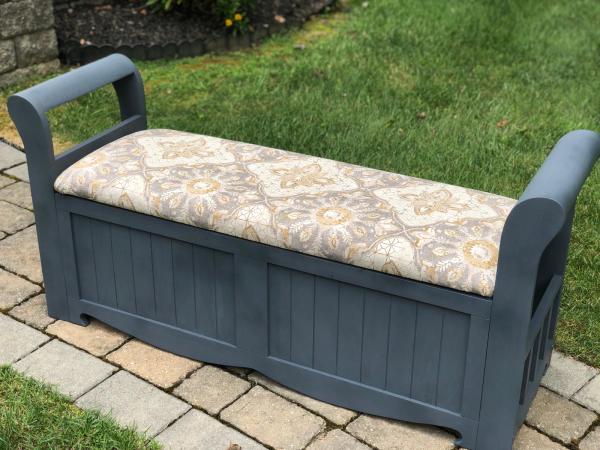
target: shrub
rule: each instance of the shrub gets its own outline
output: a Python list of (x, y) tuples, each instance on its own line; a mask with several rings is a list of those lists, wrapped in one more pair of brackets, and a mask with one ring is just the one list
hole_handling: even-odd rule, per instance
[(245, 31), (249, 25), (248, 15), (251, 11), (255, 0), (148, 0), (148, 6), (156, 10), (162, 10), (168, 12), (176, 8), (181, 9), (186, 9), (190, 11), (206, 13), (213, 15), (223, 21), (224, 26), (235, 31)]

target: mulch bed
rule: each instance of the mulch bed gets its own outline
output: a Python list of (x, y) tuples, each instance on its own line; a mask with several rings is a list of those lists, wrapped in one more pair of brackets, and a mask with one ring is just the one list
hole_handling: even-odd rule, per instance
[(264, 37), (290, 25), (295, 26), (303, 23), (307, 18), (332, 4), (333, 0), (258, 0), (255, 8), (250, 17), (251, 31), (243, 35), (235, 35), (225, 27), (221, 19), (208, 14), (174, 11), (167, 13), (149, 11), (144, 0), (115, 0), (100, 4), (95, 0), (64, 4), (55, 10), (56, 28), (61, 58), (66, 63), (88, 62), (118, 50), (136, 59), (150, 59), (198, 55), (209, 51), (235, 49), (248, 46)]

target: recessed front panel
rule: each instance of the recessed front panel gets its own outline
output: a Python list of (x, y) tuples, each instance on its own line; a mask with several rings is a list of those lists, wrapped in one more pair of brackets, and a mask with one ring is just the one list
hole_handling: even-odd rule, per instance
[(148, 318), (155, 319), (216, 339), (234, 344), (236, 340), (235, 317), (235, 297), (234, 258), (231, 254), (141, 231), (73, 214), (72, 221), (80, 298)]
[(273, 357), (335, 375), (454, 411), (461, 412), (471, 318), (467, 315), (353, 285), (277, 266), (269, 265), (269, 355)]

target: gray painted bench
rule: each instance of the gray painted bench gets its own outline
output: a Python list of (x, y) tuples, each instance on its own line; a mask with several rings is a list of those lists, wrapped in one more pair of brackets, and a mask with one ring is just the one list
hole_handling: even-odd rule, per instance
[[(91, 316), (165, 350), (217, 364), (251, 367), (296, 390), (334, 404), (372, 414), (449, 428), (459, 434), (458, 444), (471, 449), (509, 449), (550, 361), (576, 198), (600, 154), (600, 136), (590, 131), (573, 131), (561, 139), (517, 202), (487, 194), (307, 157), (307, 178), (288, 177), (290, 168), (276, 166), (282, 160), (303, 161), (299, 155), (229, 141), (162, 130), (147, 130), (143, 82), (134, 65), (123, 55), (113, 55), (11, 96), (7, 105), (26, 147), (49, 315), (86, 326)], [(208, 192), (223, 184), (246, 196), (264, 195), (293, 222), (301, 215), (294, 208), (296, 196), (280, 199), (277, 187), (270, 194), (264, 176), (260, 189), (235, 185), (246, 177), (262, 177), (263, 163), (279, 178), (280, 189), (309, 189), (306, 208), (323, 209), (310, 204), (331, 181), (326, 177), (347, 176), (337, 184), (374, 183), (377, 189), (359, 191), (370, 199), (379, 198), (386, 214), (404, 214), (411, 209), (393, 202), (410, 199), (420, 221), (426, 214), (448, 214), (447, 222), (458, 228), (443, 229), (443, 235), (456, 240), (470, 201), (492, 204), (496, 212), (483, 214), (482, 221), (494, 220), (499, 253), (493, 254), (494, 242), (479, 246), (458, 242), (476, 258), (493, 259), (493, 264), (474, 262), (481, 270), (469, 279), (462, 267), (439, 276), (435, 263), (423, 268), (400, 252), (399, 259), (381, 259), (381, 252), (371, 258), (364, 242), (343, 247), (338, 244), (344, 236), (379, 236), (376, 226), (397, 226), (393, 218), (372, 216), (375, 226), (354, 224), (353, 233), (336, 228), (353, 207), (340, 204), (343, 192), (325, 200), (336, 203), (311, 222), (330, 247), (329, 253), (318, 246), (302, 247), (303, 238), (295, 239), (296, 222), (281, 228), (234, 227), (240, 217), (215, 214), (203, 225)], [(135, 188), (136, 180), (119, 181), (118, 187), (128, 195), (118, 197), (97, 179), (103, 158), (115, 158), (125, 174), (135, 154), (148, 164), (155, 146), (176, 151), (162, 159), (226, 157), (256, 159), (239, 165), (240, 175), (226, 182), (231, 173), (218, 173), (218, 162), (202, 160), (198, 167), (211, 167), (211, 179), (203, 175), (187, 185), (185, 195), (169, 192), (169, 182), (159, 178), (174, 167), (152, 168), (163, 191), (150, 201), (153, 190)], [(112, 82), (118, 96), (122, 122), (55, 157), (46, 112)], [(408, 187), (436, 191), (436, 197), (414, 205), (420, 195), (401, 190)], [(195, 199), (196, 219), (178, 215), (178, 205)], [(452, 253), (447, 247), (418, 245), (409, 251), (431, 251), (440, 257)], [(206, 146), (202, 152), (177, 153), (188, 139)], [(444, 195), (470, 195), (466, 203), (448, 204)], [(425, 224), (414, 242), (431, 242), (422, 234), (438, 228)], [(216, 199), (226, 206), (237, 197), (231, 192)], [(183, 163), (175, 168), (184, 180), (191, 169)], [(387, 180), (401, 192), (398, 197), (385, 184)], [(86, 178), (91, 166), (96, 178)]]

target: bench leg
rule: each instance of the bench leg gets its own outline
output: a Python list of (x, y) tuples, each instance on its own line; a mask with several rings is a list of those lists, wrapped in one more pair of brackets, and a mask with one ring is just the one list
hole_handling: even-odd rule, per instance
[(515, 435), (513, 426), (509, 424), (503, 424), (501, 420), (494, 421), (488, 419), (488, 420), (480, 422), (475, 450), (511, 450), (512, 448)]

